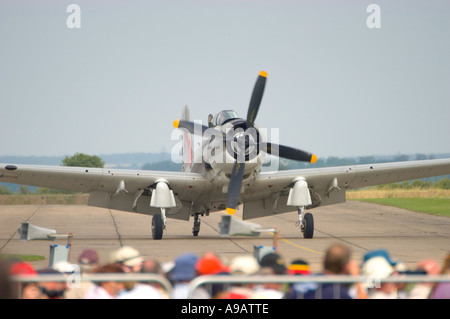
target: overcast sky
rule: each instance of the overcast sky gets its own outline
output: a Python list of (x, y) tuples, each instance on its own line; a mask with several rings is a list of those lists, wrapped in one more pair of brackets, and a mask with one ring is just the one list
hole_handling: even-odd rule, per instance
[[(171, 140), (173, 120), (179, 117), (185, 104), (189, 105), (192, 119), (207, 121), (208, 114), (232, 108), (245, 118), (255, 80), (262, 69), (268, 72), (266, 89), (256, 123), (259, 127), (279, 129), (279, 143), (316, 153), (319, 157), (435, 153), (450, 153), (450, 4), (449, 0), (417, 1), (312, 1), (238, 0), (160, 1), (17, 1), (0, 0), (0, 155), (71, 155), (77, 152), (100, 154), (170, 151), (177, 142)], [(69, 28), (66, 20), (73, 12), (65, 12), (71, 3), (79, 4), (81, 28)], [(380, 28), (368, 28), (367, 19), (372, 13), (366, 10), (370, 4), (379, 4), (380, 16)]]

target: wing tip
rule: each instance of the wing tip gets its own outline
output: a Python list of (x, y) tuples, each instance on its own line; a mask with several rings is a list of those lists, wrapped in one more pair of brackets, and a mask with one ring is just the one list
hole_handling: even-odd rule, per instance
[(178, 128), (179, 127), (180, 121), (181, 120), (177, 119), (173, 122), (173, 126), (176, 128)]

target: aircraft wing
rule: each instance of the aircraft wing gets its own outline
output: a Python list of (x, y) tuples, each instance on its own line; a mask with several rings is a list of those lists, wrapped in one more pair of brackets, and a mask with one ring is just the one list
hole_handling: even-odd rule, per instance
[(450, 159), (440, 159), (438, 160), (430, 160), (399, 162), (320, 168), (313, 168), (260, 173), (248, 193), (244, 198), (244, 209), (243, 218), (247, 219), (261, 217), (284, 212), (295, 211), (295, 207), (286, 205), (289, 190), (297, 179), (304, 179), (307, 183), (310, 190), (312, 202), (310, 208), (346, 202), (345, 190), (389, 183), (450, 174)]
[[(142, 213), (151, 214), (158, 212), (158, 208), (150, 207), (150, 195), (141, 192), (148, 189), (159, 180), (165, 180), (171, 189), (178, 197), (177, 207), (180, 208), (183, 201), (191, 202), (211, 186), (209, 182), (203, 175), (192, 173), (157, 171), (120, 170), (97, 168), (54, 166), (24, 165), (16, 164), (14, 165), (0, 164), (0, 182), (59, 189), (85, 193), (90, 193), (89, 205)], [(186, 219), (190, 218), (187, 210), (182, 212), (178, 209), (172, 209), (172, 214), (168, 214), (168, 217)]]

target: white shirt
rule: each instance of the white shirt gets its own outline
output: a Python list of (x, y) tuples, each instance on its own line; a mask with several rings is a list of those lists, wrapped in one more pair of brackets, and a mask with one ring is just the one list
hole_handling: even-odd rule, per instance
[(126, 292), (122, 292), (118, 297), (117, 299), (162, 299), (163, 297), (157, 288), (147, 284), (138, 283), (136, 283), (132, 290)]
[(114, 299), (114, 297), (109, 294), (103, 287), (99, 286), (95, 286), (87, 292), (84, 296), (83, 299)]

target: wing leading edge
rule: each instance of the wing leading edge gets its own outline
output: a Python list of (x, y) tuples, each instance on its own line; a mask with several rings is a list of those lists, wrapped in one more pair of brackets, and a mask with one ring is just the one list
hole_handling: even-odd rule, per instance
[(297, 179), (304, 179), (308, 185), (312, 201), (312, 205), (306, 208), (310, 208), (346, 202), (345, 190), (389, 183), (450, 174), (450, 159), (433, 160), (413, 161), (333, 167), (323, 168), (313, 168), (272, 172), (263, 172), (259, 174), (251, 190), (242, 198), (245, 202), (243, 219), (248, 219), (267, 216), (296, 210), (286, 204), (289, 191)]
[[(152, 171), (118, 170), (95, 168), (25, 165), (12, 165), (0, 164), (0, 182), (19, 184), (67, 190), (86, 193), (90, 193), (89, 205), (153, 215), (160, 211), (150, 205), (152, 185), (160, 181), (165, 181), (176, 196), (176, 206), (167, 211), (167, 217), (188, 220), (194, 209), (193, 203), (200, 198), (205, 199), (205, 195), (213, 190), (213, 185), (204, 175), (193, 173)], [(244, 206), (243, 219), (255, 218), (296, 210), (291, 206), (286, 206), (289, 192), (296, 180), (301, 179), (307, 182), (312, 201), (311, 208), (345, 202), (345, 190), (420, 178), (450, 174), (450, 159), (435, 160), (414, 161), (321, 168), (313, 168), (272, 172), (261, 172), (256, 179), (255, 183), (240, 196)]]
[[(0, 164), (0, 182), (10, 183), (59, 189), (85, 193), (90, 193), (89, 205), (154, 215), (159, 212), (158, 208), (150, 207), (151, 187), (160, 181), (167, 182), (177, 199), (176, 207), (169, 212), (168, 217), (184, 219), (189, 219), (190, 203), (201, 194), (211, 187), (209, 181), (201, 174), (177, 172), (124, 170), (119, 170), (96, 168), (28, 165), (12, 165)], [(189, 210), (179, 210), (186, 205)]]

